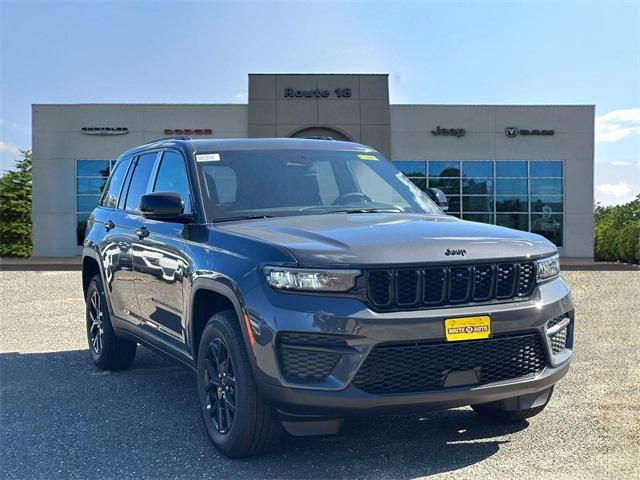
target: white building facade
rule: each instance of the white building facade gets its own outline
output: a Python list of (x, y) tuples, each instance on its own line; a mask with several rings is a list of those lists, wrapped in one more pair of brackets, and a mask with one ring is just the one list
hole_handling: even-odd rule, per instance
[(96, 203), (113, 161), (125, 150), (165, 136), (188, 135), (197, 138), (298, 137), (321, 135), (368, 144), (384, 154), (421, 188), (437, 187), (447, 193), (451, 214), (467, 220), (486, 222), (539, 233), (553, 241), (565, 257), (593, 257), (594, 105), (389, 105), (388, 75), (289, 75), (249, 75), (249, 104), (55, 104), (33, 105), (33, 230), (34, 256), (78, 256), (85, 222)]

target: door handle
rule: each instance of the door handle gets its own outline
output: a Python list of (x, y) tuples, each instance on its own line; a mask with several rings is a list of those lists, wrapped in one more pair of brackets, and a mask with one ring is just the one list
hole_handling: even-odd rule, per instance
[(109, 220), (108, 221), (104, 223), (104, 228), (105, 228), (107, 232), (116, 227), (116, 225), (112, 222), (114, 221)]
[(135, 230), (136, 235), (141, 239), (145, 238), (149, 236), (149, 232), (147, 228), (143, 226)]

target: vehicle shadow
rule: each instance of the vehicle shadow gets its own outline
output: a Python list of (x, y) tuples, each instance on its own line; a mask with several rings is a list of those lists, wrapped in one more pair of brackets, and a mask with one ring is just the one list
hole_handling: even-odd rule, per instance
[(196, 398), (194, 374), (140, 347), (134, 366), (125, 372), (101, 372), (91, 364), (87, 350), (28, 354), (10, 353), (0, 354), (0, 440), (4, 478), (51, 478), (196, 477), (295, 478), (334, 478), (375, 477), (411, 478), (456, 470), (481, 461), (496, 453), (509, 435), (527, 427), (527, 422), (506, 426), (491, 424), (479, 418), (469, 408), (415, 415), (358, 418), (348, 421), (339, 435), (320, 437), (286, 437), (277, 452), (257, 458), (230, 460), (220, 456), (211, 445), (202, 424)]

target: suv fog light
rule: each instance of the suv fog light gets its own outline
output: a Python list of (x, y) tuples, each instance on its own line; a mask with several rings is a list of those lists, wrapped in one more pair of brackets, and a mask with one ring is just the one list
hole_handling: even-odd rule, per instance
[(537, 280), (540, 281), (549, 279), (559, 275), (560, 269), (559, 254), (552, 255), (553, 256), (537, 260), (536, 262), (537, 268)]
[(319, 270), (281, 267), (269, 267), (264, 267), (264, 272), (267, 283), (272, 287), (276, 289), (287, 290), (312, 291), (339, 292), (347, 291), (351, 289), (355, 286), (355, 279), (362, 273), (358, 270)]

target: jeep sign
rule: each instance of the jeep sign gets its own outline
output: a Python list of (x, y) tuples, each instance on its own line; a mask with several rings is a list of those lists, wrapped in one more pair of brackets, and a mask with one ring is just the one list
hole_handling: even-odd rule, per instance
[(466, 134), (466, 130), (463, 128), (442, 128), (439, 126), (437, 126), (436, 129), (431, 131), (432, 135), (437, 136), (453, 136), (459, 138)]

